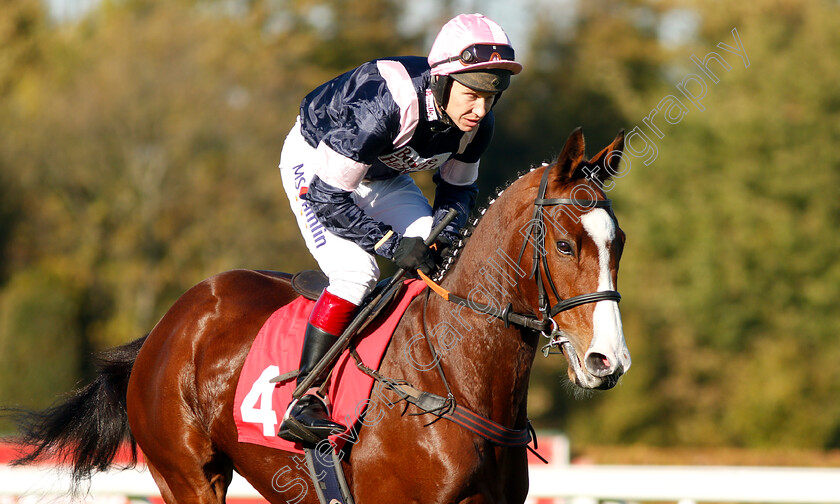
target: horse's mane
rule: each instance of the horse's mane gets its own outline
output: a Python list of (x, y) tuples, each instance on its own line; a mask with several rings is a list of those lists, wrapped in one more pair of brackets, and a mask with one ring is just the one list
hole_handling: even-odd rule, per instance
[(511, 185), (519, 180), (522, 176), (535, 170), (539, 167), (548, 166), (548, 163), (544, 163), (540, 166), (532, 166), (531, 169), (519, 171), (515, 177), (509, 180), (504, 184), (496, 188), (493, 195), (489, 196), (486, 205), (477, 207), (472, 211), (465, 226), (459, 230), (459, 238), (447, 252), (442, 259), (441, 266), (436, 272), (432, 279), (436, 282), (440, 282), (454, 265), (475, 229), (488, 209)]

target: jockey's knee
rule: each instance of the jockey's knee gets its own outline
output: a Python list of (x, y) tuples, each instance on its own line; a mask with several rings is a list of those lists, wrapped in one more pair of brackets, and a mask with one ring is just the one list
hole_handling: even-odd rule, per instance
[(366, 296), (372, 291), (376, 284), (379, 277), (379, 270), (374, 261), (373, 268), (352, 270), (334, 271), (329, 274), (329, 292), (359, 306)]

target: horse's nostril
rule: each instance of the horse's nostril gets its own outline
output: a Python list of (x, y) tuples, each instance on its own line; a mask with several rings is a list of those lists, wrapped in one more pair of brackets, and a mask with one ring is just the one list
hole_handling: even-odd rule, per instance
[(608, 357), (603, 354), (595, 352), (590, 352), (585, 358), (585, 367), (592, 375), (601, 377), (609, 375), (613, 373), (613, 367)]

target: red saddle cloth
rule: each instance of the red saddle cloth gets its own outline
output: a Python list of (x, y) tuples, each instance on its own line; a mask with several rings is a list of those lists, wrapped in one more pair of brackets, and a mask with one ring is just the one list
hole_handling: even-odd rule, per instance
[[(301, 296), (272, 314), (259, 332), (248, 354), (237, 385), (234, 406), (234, 417), (240, 441), (303, 454), (302, 446), (282, 439), (276, 435), (295, 388), (295, 379), (290, 379), (282, 383), (270, 383), (270, 380), (284, 373), (298, 369), (306, 323), (315, 302)], [(332, 372), (328, 395), (332, 406), (331, 413), (333, 419), (351, 428), (363, 413), (374, 385), (373, 378), (360, 371), (347, 350), (339, 358)], [(425, 284), (419, 280), (405, 281), (402, 291), (393, 303), (391, 312), (379, 318), (354, 339), (357, 352), (366, 366), (378, 369), (397, 324), (411, 301), (424, 290)], [(339, 434), (330, 438), (339, 450), (348, 439), (346, 435)]]

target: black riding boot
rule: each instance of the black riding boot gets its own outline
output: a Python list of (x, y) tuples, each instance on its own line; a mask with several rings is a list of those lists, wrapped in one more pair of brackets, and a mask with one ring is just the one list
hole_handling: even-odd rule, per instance
[[(285, 440), (296, 442), (302, 441), (315, 444), (332, 434), (345, 431), (345, 426), (330, 420), (324, 401), (314, 393), (308, 393), (293, 403), (281, 425), (278, 435)], [(306, 329), (297, 383), (299, 384), (306, 377), (329, 350), (336, 341), (338, 337), (308, 323)], [(329, 372), (324, 372), (313, 384), (313, 388), (321, 385)]]

